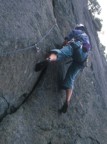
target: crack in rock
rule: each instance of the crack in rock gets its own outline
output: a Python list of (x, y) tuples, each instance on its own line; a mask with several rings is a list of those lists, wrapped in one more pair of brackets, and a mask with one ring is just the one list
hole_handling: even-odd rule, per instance
[(0, 96), (0, 123), (2, 121), (3, 117), (5, 117), (7, 115), (7, 111), (9, 107), (9, 104), (6, 99), (2, 96)]
[[(97, 144), (101, 144), (98, 140), (90, 136), (87, 136), (83, 137), (79, 134), (77, 134), (77, 137), (75, 141), (76, 143), (81, 140), (82, 140), (82, 143), (85, 143), (90, 140), (91, 142), (92, 143)], [(80, 140), (79, 141), (79, 139), (80, 139)]]
[(18, 98), (17, 101), (13, 102), (15, 103), (11, 105), (6, 99), (5, 96), (4, 98), (2, 94), (0, 97), (0, 123), (2, 121), (4, 117), (6, 117), (7, 114), (11, 114), (17, 111), (27, 100), (32, 94), (36, 88), (40, 81), (44, 75), (47, 68), (46, 66), (45, 70), (44, 68), (40, 75), (38, 79), (35, 83), (32, 89), (28, 94), (26, 93), (25, 93)]

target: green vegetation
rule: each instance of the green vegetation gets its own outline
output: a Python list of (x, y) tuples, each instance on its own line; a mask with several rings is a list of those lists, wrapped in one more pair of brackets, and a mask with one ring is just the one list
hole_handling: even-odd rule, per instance
[(93, 18), (93, 22), (97, 31), (101, 31), (102, 25), (102, 19), (101, 19), (96, 16), (100, 15), (101, 11), (101, 7), (98, 2), (97, 0), (88, 0), (88, 6), (89, 10), (91, 13)]
[(98, 16), (101, 12), (101, 7), (98, 2), (97, 0), (88, 0), (88, 5), (89, 9), (92, 13), (93, 15), (98, 14)]

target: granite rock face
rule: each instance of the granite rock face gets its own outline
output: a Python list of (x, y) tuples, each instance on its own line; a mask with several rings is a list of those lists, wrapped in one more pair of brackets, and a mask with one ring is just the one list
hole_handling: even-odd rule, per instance
[[(106, 95), (107, 91), (107, 64), (101, 52), (100, 45), (95, 26), (92, 16), (88, 10), (87, 4), (87, 0), (40, 0), (22, 0), (18, 1), (10, 0), (1, 0), (0, 7), (0, 121), (0, 144), (66, 144), (107, 144), (107, 99)], [(50, 49), (59, 48), (65, 35), (74, 27), (76, 23), (84, 23), (86, 26), (90, 36), (92, 45), (92, 52), (90, 53), (88, 65), (79, 75), (75, 83), (75, 87), (71, 103), (68, 111), (66, 114), (58, 115), (58, 110), (61, 106), (65, 98), (65, 93), (60, 89), (60, 85), (68, 67), (68, 65), (63, 62), (49, 64), (48, 68), (42, 72), (37, 73), (34, 71), (36, 62), (43, 60)], [(39, 53), (35, 47), (30, 47), (38, 42)]]

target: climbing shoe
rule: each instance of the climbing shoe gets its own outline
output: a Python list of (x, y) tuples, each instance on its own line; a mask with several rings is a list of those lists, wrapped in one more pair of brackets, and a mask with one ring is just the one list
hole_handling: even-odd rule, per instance
[(61, 109), (58, 110), (59, 113), (66, 113), (68, 108), (68, 105), (66, 101), (61, 108)]
[(50, 62), (49, 58), (48, 60), (43, 61), (36, 64), (35, 69), (36, 72), (40, 71), (47, 67), (49, 62)]

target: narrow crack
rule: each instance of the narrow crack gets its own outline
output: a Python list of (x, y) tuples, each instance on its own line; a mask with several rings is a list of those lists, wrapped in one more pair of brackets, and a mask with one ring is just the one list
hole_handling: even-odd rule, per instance
[[(0, 123), (3, 119), (3, 118), (7, 116), (7, 114), (11, 114), (16, 112), (28, 99), (32, 94), (41, 80), (43, 77), (46, 71), (47, 67), (45, 67), (42, 71), (38, 79), (35, 83), (32, 89), (28, 94), (26, 93), (25, 92), (22, 96), (21, 95), (19, 99), (21, 99), (22, 99), (20, 103), (20, 100), (19, 100), (18, 104), (15, 105), (15, 104), (11, 106), (10, 105), (8, 101), (6, 100), (7, 99), (2, 96), (4, 100), (5, 100), (8, 105), (8, 107), (6, 111), (5, 113), (4, 113), (2, 118), (0, 119)], [(9, 112), (6, 112), (8, 111), (9, 109)]]
[(56, 18), (55, 15), (55, 10), (54, 12), (55, 6), (55, 2), (56, 1), (52, 0), (53, 12), (55, 18)]
[(100, 144), (101, 144), (98, 140), (90, 136), (87, 136), (83, 137), (79, 134), (77, 134), (77, 138), (78, 136), (79, 138), (84, 140), (85, 139), (90, 139), (93, 143)]
[(58, 28), (60, 35), (61, 33), (60, 27), (59, 27), (57, 18), (55, 12), (55, 4), (56, 6), (55, 2), (57, 1), (53, 0), (52, 0), (53, 12), (54, 17)]
[(8, 109), (10, 105), (6, 98), (2, 95), (1, 97), (4, 99), (8, 106), (8, 108), (6, 109)]
[[(5, 101), (7, 105), (4, 109), (3, 113), (0, 114), (0, 123), (7, 114), (7, 112), (9, 108), (9, 103), (5, 97), (2, 96), (4, 95), (0, 96), (3, 100), (4, 98), (4, 102)], [(2, 106), (1, 105), (1, 107), (2, 107)]]
[(26, 93), (22, 95), (26, 98), (25, 99), (24, 98), (22, 102), (17, 108), (16, 106), (15, 110), (13, 106), (13, 110), (10, 112), (12, 113), (16, 112), (28, 99), (32, 94), (41, 80), (44, 75), (46, 71), (47, 67), (45, 67), (42, 71), (38, 79), (34, 85), (31, 91), (27, 94)]
[(94, 140), (97, 144), (101, 144), (98, 140), (91, 137), (86, 137), (92, 140), (94, 143)]
[(75, 20), (76, 23), (78, 23), (78, 20), (76, 15), (75, 10), (73, 3), (71, 3), (72, 10)]

